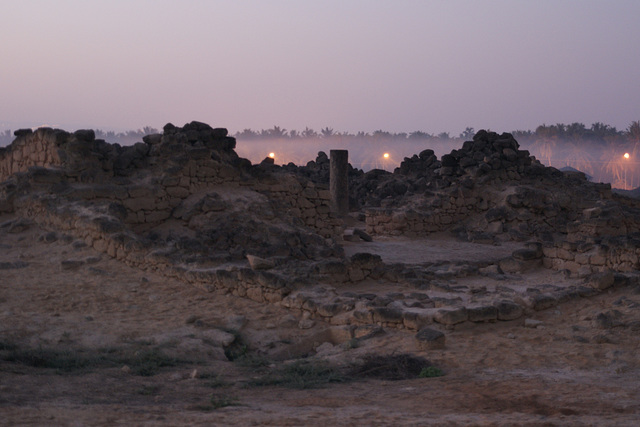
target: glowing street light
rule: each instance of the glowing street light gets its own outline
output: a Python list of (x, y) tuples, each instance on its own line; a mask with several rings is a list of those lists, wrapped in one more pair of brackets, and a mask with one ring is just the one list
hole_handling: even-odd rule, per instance
[[(625, 173), (624, 182), (625, 190), (629, 190), (630, 189), (627, 181), (627, 175), (628, 165), (625, 165), (624, 169)], [(624, 153), (623, 157), (625, 160), (629, 160), (630, 159), (630, 155), (627, 151), (626, 153)]]
[(386, 160), (387, 159), (390, 157), (389, 153), (384, 153), (383, 156)]

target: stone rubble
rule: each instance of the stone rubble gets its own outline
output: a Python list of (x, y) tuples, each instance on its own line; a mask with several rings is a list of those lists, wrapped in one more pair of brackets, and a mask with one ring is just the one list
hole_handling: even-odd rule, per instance
[[(318, 321), (364, 329), (370, 326), (416, 330), (420, 348), (442, 348), (445, 338), (431, 328), (452, 329), (461, 325), (505, 321), (526, 321), (529, 314), (556, 307), (567, 300), (592, 296), (615, 286), (637, 286), (640, 249), (640, 203), (613, 195), (609, 185), (589, 183), (582, 174), (561, 172), (544, 166), (519, 147), (512, 135), (481, 131), (461, 147), (438, 160), (431, 149), (404, 160), (394, 174), (376, 170), (366, 173), (349, 168), (351, 206), (362, 210), (352, 218), (363, 219), (367, 229), (351, 227), (331, 212), (327, 156), (323, 153), (305, 166), (277, 166), (268, 161), (255, 166), (235, 154), (235, 140), (223, 129), (192, 121), (181, 128), (167, 123), (162, 134), (148, 135), (130, 148), (96, 139), (92, 130), (70, 132), (45, 128), (17, 131), (15, 142), (0, 151), (0, 213), (10, 213), (20, 218), (0, 225), (6, 232), (20, 232), (34, 222), (50, 231), (40, 238), (50, 244), (65, 235), (136, 268), (158, 272), (211, 292), (228, 293), (260, 302), (283, 305), (297, 315), (299, 328), (310, 328)], [(492, 245), (507, 241), (522, 242), (522, 247), (500, 261), (448, 262), (417, 265), (385, 263), (379, 255), (362, 252), (346, 257), (340, 240), (370, 241), (379, 236), (425, 237), (434, 232), (452, 232), (463, 241)], [(537, 289), (511, 289), (504, 280), (542, 268), (558, 270), (583, 283)], [(458, 285), (455, 280), (482, 275), (506, 283), (489, 290)], [(357, 292), (348, 290), (351, 285), (368, 284), (397, 288), (394, 292)], [(90, 268), (91, 261), (71, 258), (60, 263), (63, 270)], [(0, 265), (0, 269), (22, 268), (19, 260)], [(613, 324), (615, 316), (605, 315), (599, 324)]]

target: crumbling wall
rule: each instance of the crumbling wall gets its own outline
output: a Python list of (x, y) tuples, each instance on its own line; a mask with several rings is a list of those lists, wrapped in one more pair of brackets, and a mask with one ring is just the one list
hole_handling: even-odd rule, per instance
[[(213, 128), (201, 122), (191, 122), (180, 128), (167, 123), (162, 134), (146, 135), (141, 142), (127, 148), (96, 139), (93, 131), (82, 130), (72, 133), (43, 127), (33, 132), (26, 130), (16, 132), (17, 138), (10, 146), (0, 150), (0, 183), (19, 173), (27, 174), (20, 179), (30, 185), (49, 185), (54, 193), (67, 199), (110, 203), (110, 212), (132, 226), (152, 226), (171, 217), (180, 218), (174, 214), (187, 198), (217, 186), (254, 189), (272, 199), (279, 209), (285, 209), (287, 213), (324, 237), (339, 235), (341, 222), (330, 213), (328, 191), (307, 179), (281, 171), (276, 178), (262, 172), (258, 178), (252, 174), (252, 165), (248, 160), (239, 158), (235, 152), (235, 139), (228, 136), (225, 128)], [(4, 185), (0, 209), (8, 211), (13, 209), (15, 197)]]
[(277, 178), (252, 185), (253, 189), (264, 194), (281, 205), (287, 213), (298, 219), (305, 225), (315, 230), (324, 237), (334, 237), (339, 235), (343, 222), (330, 211), (330, 192), (326, 187), (308, 180), (303, 180), (292, 174), (280, 173)]
[(487, 234), (515, 240), (525, 240), (551, 233), (567, 233), (567, 227), (582, 217), (582, 210), (592, 207), (599, 201), (612, 198), (610, 185), (590, 183), (582, 173), (566, 173), (541, 165), (524, 150), (519, 150), (517, 142), (512, 135), (481, 131), (472, 140), (465, 142), (462, 148), (443, 156), (441, 161), (435, 160), (432, 150), (425, 150), (420, 155), (405, 159), (393, 175), (380, 184), (383, 190), (389, 187), (398, 188), (399, 194), (391, 194), (380, 201), (381, 207), (374, 206), (365, 210), (367, 233), (385, 235), (425, 236), (431, 233), (450, 230), (465, 233), (470, 241), (485, 240)]
[(27, 171), (30, 166), (41, 166), (45, 167), (58, 166), (62, 165), (58, 150), (61, 143), (69, 136), (65, 131), (58, 131), (48, 128), (41, 128), (33, 132), (30, 130), (15, 131), (16, 139), (9, 147), (0, 148), (0, 182), (7, 180), (13, 174)]

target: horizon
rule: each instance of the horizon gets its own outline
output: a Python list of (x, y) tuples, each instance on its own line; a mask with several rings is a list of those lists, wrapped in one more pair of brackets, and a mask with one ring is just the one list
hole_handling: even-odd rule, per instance
[(634, 53), (640, 33), (635, 17), (640, 16), (640, 2), (625, 0), (607, 3), (595, 0), (531, 1), (488, 0), (484, 2), (453, 0), (448, 2), (337, 0), (314, 2), (238, 0), (168, 2), (145, 0), (48, 1), (32, 0), (7, 4), (0, 36), (12, 42), (2, 43), (0, 129), (30, 128), (47, 124), (67, 130), (84, 128), (119, 131), (199, 121), (238, 132), (246, 128), (258, 130), (276, 126), (297, 130), (331, 127), (337, 132), (423, 132), (459, 134), (468, 127), (500, 131), (534, 130), (539, 124), (604, 122), (622, 131), (640, 116), (640, 81), (636, 76), (640, 58)]
[[(493, 129), (486, 127), (475, 128), (467, 126), (460, 132), (445, 131), (437, 133), (424, 129), (401, 130), (395, 133), (379, 127), (372, 131), (357, 130), (353, 131), (349, 130), (343, 131), (335, 129), (331, 125), (316, 129), (308, 128), (318, 134), (315, 138), (323, 138), (321, 131), (325, 128), (330, 128), (334, 134), (329, 137), (340, 136), (359, 136), (359, 134), (370, 136), (377, 132), (389, 133), (393, 137), (404, 134), (408, 136), (415, 132), (423, 132), (434, 138), (439, 138), (441, 134), (447, 134), (449, 139), (461, 139), (466, 138), (462, 134), (469, 130), (475, 133), (481, 130), (499, 133), (536, 132), (537, 127), (546, 126), (580, 124), (584, 125), (588, 131), (593, 125), (600, 124), (613, 128), (617, 133), (626, 133), (634, 122), (640, 122), (640, 120), (634, 120), (621, 129), (601, 121), (596, 121), (590, 124), (582, 122), (562, 123), (558, 121), (547, 123), (541, 123), (529, 129)], [(171, 123), (176, 126), (181, 127), (193, 121), (182, 123), (168, 122), (156, 127), (147, 124), (131, 128), (104, 128), (82, 126), (70, 128), (65, 128), (58, 125), (44, 124), (32, 126), (19, 126), (9, 127), (0, 122), (0, 132), (12, 131), (11, 133), (21, 129), (30, 129), (34, 131), (40, 128), (51, 128), (71, 132), (79, 130), (93, 130), (97, 132), (114, 132), (116, 136), (125, 134), (127, 132), (143, 132), (147, 128), (155, 129), (162, 134), (164, 125)], [(232, 129), (199, 120), (194, 120), (216, 127), (226, 128), (231, 136), (238, 138), (238, 135), (245, 131), (252, 131), (258, 134), (279, 127), (284, 133), (283, 138), (306, 139), (300, 135), (290, 136), (288, 132), (295, 131), (299, 133), (305, 129), (288, 129), (276, 124), (268, 128), (256, 129), (245, 127), (238, 129)], [(263, 135), (257, 135), (256, 138), (267, 138)]]

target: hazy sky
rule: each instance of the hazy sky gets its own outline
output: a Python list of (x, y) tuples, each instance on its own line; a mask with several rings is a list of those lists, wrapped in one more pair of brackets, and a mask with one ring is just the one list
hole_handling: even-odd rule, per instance
[(640, 116), (640, 0), (289, 0), (40, 0), (0, 0), (0, 130), (47, 124), (70, 130), (84, 127), (116, 130), (137, 129), (147, 125), (160, 128), (168, 121), (180, 126), (194, 119), (238, 131), (248, 127), (257, 130), (277, 125), (289, 129), (333, 127), (336, 131), (449, 132), (455, 136), (468, 126), (503, 131), (534, 128), (540, 124), (600, 121), (624, 129)]

